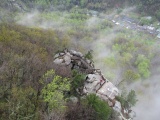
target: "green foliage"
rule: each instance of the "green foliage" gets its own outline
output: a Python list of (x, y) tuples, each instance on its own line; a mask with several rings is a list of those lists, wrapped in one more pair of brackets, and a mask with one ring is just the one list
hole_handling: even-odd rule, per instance
[(83, 86), (85, 79), (85, 75), (81, 73), (80, 74), (77, 70), (73, 70), (72, 72), (72, 76), (71, 89), (71, 94), (72, 94), (76, 96), (77, 96), (77, 94), (76, 89), (79, 88), (81, 89)]
[(86, 5), (85, 4), (87, 3), (87, 0), (80, 0), (80, 4), (82, 7)]
[(141, 77), (140, 76), (137, 72), (136, 74), (133, 70), (127, 70), (126, 72), (125, 70), (124, 76), (123, 76), (126, 81), (129, 82), (133, 82)]
[(94, 94), (91, 94), (87, 96), (86, 101), (87, 99), (87, 104), (93, 108), (96, 112), (96, 119), (99, 120), (109, 120), (109, 119), (111, 115), (112, 110), (111, 109), (105, 101), (103, 101)]
[(132, 53), (136, 51), (137, 49), (133, 41), (131, 41), (127, 38), (119, 36), (115, 39), (115, 42), (112, 47), (112, 49), (119, 52), (120, 54), (126, 52)]
[(108, 27), (111, 28), (113, 27), (113, 23), (112, 22), (108, 20), (104, 20), (103, 22), (102, 20), (101, 27), (103, 29), (104, 29)]
[(93, 60), (93, 54), (92, 56), (93, 52), (92, 50), (91, 50), (87, 52), (87, 55), (86, 53), (84, 57), (87, 59), (92, 60)]
[[(41, 111), (46, 109), (45, 108), (42, 102), (42, 98), (38, 96), (40, 96), (40, 92), (42, 85), (38, 80), (42, 77), (46, 71), (50, 69), (53, 63), (52, 58), (56, 51), (62, 48), (68, 44), (68, 38), (63, 34), (58, 34), (58, 31), (49, 30), (45, 30), (38, 28), (29, 28), (19, 25), (13, 24), (8, 24), (0, 23), (0, 62), (1, 60), (0, 66), (2, 69), (0, 73), (0, 83), (1, 81), (0, 90), (0, 115), (1, 113), (0, 119), (6, 120), (11, 119), (26, 119), (24, 120), (33, 119), (41, 119)], [(47, 84), (53, 80), (52, 70), (51, 73), (46, 74), (47, 77), (41, 83), (47, 87)], [(58, 93), (60, 92), (54, 91), (58, 98), (56, 99), (62, 99), (63, 95)], [(68, 79), (56, 78), (65, 81), (61, 82), (67, 85)], [(63, 91), (65, 87), (60, 85)], [(64, 102), (65, 104), (65, 99)]]
[(41, 92), (41, 94), (43, 98), (44, 101), (48, 103), (49, 110), (55, 109), (57, 110), (61, 110), (62, 108), (62, 111), (65, 107), (65, 103), (64, 92), (66, 91), (70, 91), (70, 83), (69, 79), (60, 77), (61, 76), (55, 75), (55, 74), (54, 70), (51, 70), (47, 72), (42, 79), (42, 81), (43, 81), (51, 77), (52, 78), (53, 76), (52, 82), (48, 84), (45, 86), (44, 87)]
[(7, 42), (16, 41), (18, 39), (20, 39), (20, 37), (19, 33), (13, 30), (9, 30), (6, 26), (2, 26), (1, 24), (0, 29), (0, 42), (9, 43)]
[(123, 52), (120, 59), (121, 64), (124, 65), (129, 63), (133, 57), (131, 53)]
[[(20, 87), (18, 88), (14, 86), (11, 91), (11, 96), (7, 99), (6, 103), (7, 101), (7, 106), (6, 106), (8, 109), (6, 113), (3, 113), (2, 118), (3, 119), (9, 118), (7, 119), (11, 120), (22, 120), (20, 119), (28, 120), (33, 119), (35, 118), (37, 113), (36, 108), (36, 94), (35, 89), (34, 91), (31, 87), (25, 88), (20, 88)], [(7, 115), (9, 116), (5, 116), (5, 114)], [(2, 110), (1, 107), (0, 109)]]
[(125, 95), (117, 96), (116, 99), (117, 100), (121, 103), (122, 107), (123, 107), (127, 109), (129, 109), (131, 107), (135, 106), (136, 102), (138, 101), (136, 97), (135, 91), (133, 90), (132, 90), (127, 94), (129, 95)]
[(137, 51), (137, 47), (135, 45), (133, 41), (131, 41), (124, 37), (119, 36), (119, 38), (118, 36), (115, 40), (115, 42), (112, 46), (112, 48), (116, 53), (114, 56), (117, 58), (119, 58), (115, 60), (116, 65), (118, 60), (119, 65), (124, 66), (128, 66), (130, 64), (134, 57), (134, 53)]
[(122, 107), (127, 108), (129, 108), (128, 103), (125, 97), (123, 96), (116, 96), (116, 100), (117, 100), (121, 103)]
[[(40, 17), (44, 18), (42, 19), (51, 20), (58, 21), (60, 18), (61, 13), (57, 11), (58, 12), (42, 12), (44, 13), (40, 14)], [(58, 24), (58, 23), (57, 22), (57, 24)]]
[(50, 3), (50, 0), (35, 0), (36, 3), (42, 5), (46, 5)]
[(115, 68), (117, 64), (116, 61), (115, 57), (113, 56), (105, 58), (103, 62), (104, 62), (104, 65), (105, 63), (108, 67), (112, 68)]
[(136, 94), (134, 90), (131, 90), (127, 96), (127, 100), (131, 106), (131, 107), (135, 106), (136, 102), (138, 101), (136, 97)]
[(124, 10), (121, 9), (117, 9), (117, 14), (119, 14)]
[(160, 10), (156, 11), (156, 16), (159, 21), (160, 19)]
[[(82, 88), (85, 79), (84, 75), (74, 71), (71, 80), (71, 86), (67, 87), (70, 83), (68, 79), (57, 76), (53, 70), (51, 70), (53, 62), (53, 56), (57, 50), (63, 49), (64, 47), (73, 46), (70, 42), (70, 38), (76, 39), (78, 41), (85, 41), (86, 44), (90, 44), (100, 36), (101, 38), (105, 35), (111, 35), (113, 23), (107, 20), (102, 16), (103, 20), (101, 19), (97, 19), (98, 23), (94, 24), (92, 23), (90, 28), (85, 24), (89, 22), (91, 15), (93, 15), (89, 9), (96, 10), (99, 18), (100, 18), (100, 12), (109, 8), (113, 8), (118, 4), (118, 13), (122, 12), (120, 7), (122, 0), (73, 0), (20, 0), (15, 2), (23, 1), (28, 7), (36, 5), (38, 9), (46, 11), (41, 14), (41, 19), (38, 19), (36, 25), (40, 25), (44, 20), (54, 21), (55, 25), (51, 28), (66, 28), (61, 31), (51, 30), (46, 30), (38, 28), (27, 28), (23, 26), (14, 24), (10, 18), (16, 15), (8, 11), (6, 15), (1, 16), (1, 14), (6, 13), (6, 11), (1, 10), (0, 17), (1, 21), (9, 21), (13, 24), (8, 24), (0, 23), (0, 65), (1, 69), (0, 76), (0, 115), (1, 113), (0, 119), (23, 119), (44, 119), (39, 116), (42, 110), (46, 112), (44, 108), (48, 105), (50, 112), (52, 108), (57, 109), (62, 109), (65, 107), (66, 99), (64, 93), (70, 90), (72, 95), (77, 95), (76, 88)], [(112, 55), (102, 60), (106, 66), (117, 70), (117, 66), (122, 68), (122, 77), (128, 81), (131, 82), (140, 78), (140, 77), (145, 78), (149, 77), (150, 73), (151, 52), (151, 48), (155, 43), (151, 36), (135, 31), (133, 32), (126, 30), (120, 31), (117, 38), (113, 40), (112, 51)], [(92, 96), (90, 106), (92, 106), (97, 113), (97, 119), (103, 120), (102, 116), (107, 118), (110, 113), (102, 108), (105, 104), (93, 97)], [(158, 19), (160, 17), (158, 7), (158, 0), (140, 0), (145, 4), (141, 4), (144, 10), (153, 11)], [(129, 104), (134, 105), (136, 101), (134, 91), (132, 91), (127, 96), (119, 98), (124, 107), (128, 107)], [(0, 4), (3, 8), (11, 8), (7, 0), (3, 0)], [(96, 51), (104, 51), (107, 45), (101, 42), (101, 46), (96, 47)], [(114, 74), (116, 70), (107, 72), (107, 76), (112, 80), (115, 76)], [(142, 17), (141, 24), (149, 24), (153, 21), (148, 21)], [(92, 60), (92, 55), (89, 50), (85, 57)], [(82, 107), (79, 115), (85, 115), (84, 113), (86, 107)], [(42, 97), (39, 97), (40, 91), (42, 86), (44, 86), (41, 92)], [(62, 10), (67, 9), (67, 11), (56, 11), (58, 9)], [(132, 3), (136, 3), (138, 0), (132, 0)], [(44, 84), (39, 84), (39, 79), (43, 77), (40, 82)], [(54, 11), (47, 13), (50, 9)], [(153, 8), (157, 10), (149, 10)], [(90, 12), (90, 16), (86, 14)], [(66, 35), (63, 31), (64, 31), (68, 34)], [(78, 110), (79, 106), (75, 109)], [(43, 74), (47, 71), (47, 74)], [(94, 105), (91, 105), (93, 101)]]
[(143, 55), (139, 54), (135, 63), (137, 66), (138, 70), (140, 74), (143, 78), (148, 78), (150, 75), (150, 70), (149, 72), (150, 64), (150, 60)]
[[(113, 53), (112, 53), (115, 57), (117, 59), (110, 60), (110, 65), (107, 66), (109, 66), (115, 63), (123, 67), (122, 77), (125, 78), (123, 79), (129, 83), (141, 78), (148, 78), (150, 75), (150, 62), (152, 57), (153, 59), (153, 53), (151, 53), (152, 48), (152, 44), (148, 44), (148, 42), (151, 40), (143, 40), (145, 39), (143, 35), (142, 37), (136, 33), (132, 35), (131, 33), (127, 33), (124, 31), (126, 34), (130, 34), (126, 36), (123, 35), (125, 34), (120, 33), (116, 39), (115, 37), (115, 40), (112, 46)], [(137, 54), (140, 53), (142, 54)]]
[(149, 5), (147, 6), (155, 4), (160, 1), (157, 0), (141, 0), (139, 1), (145, 5)]
[[(159, 20), (159, 16), (158, 13), (159, 15), (158, 11), (160, 10), (159, 7), (160, 9), (159, 5), (160, 6), (159, 0), (138, 0), (141, 2), (139, 3), (138, 4), (139, 9), (142, 13), (147, 14), (149, 14), (158, 18)], [(146, 20), (143, 22), (148, 22)]]
[(152, 19), (148, 19), (144, 17), (143, 16), (140, 20), (140, 24), (143, 25), (150, 25), (152, 23)]

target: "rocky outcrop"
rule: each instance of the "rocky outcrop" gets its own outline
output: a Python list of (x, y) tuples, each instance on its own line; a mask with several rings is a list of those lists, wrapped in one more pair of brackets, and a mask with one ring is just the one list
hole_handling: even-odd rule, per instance
[(131, 120), (135, 117), (135, 113), (131, 110), (127, 110), (122, 107), (121, 103), (117, 100), (116, 101), (116, 96), (118, 96), (120, 94), (118, 88), (108, 80), (104, 78), (104, 77), (100, 70), (94, 68), (94, 65), (92, 61), (84, 57), (84, 56), (82, 53), (72, 50), (65, 49), (64, 51), (57, 53), (54, 57), (54, 63), (61, 66), (71, 66), (71, 70), (76, 69), (81, 72), (86, 74), (86, 78), (84, 83), (83, 90), (79, 90), (77, 87), (77, 92), (81, 95), (87, 95), (93, 93), (100, 97), (102, 99), (106, 101), (110, 107), (112, 107), (119, 115), (119, 120)]

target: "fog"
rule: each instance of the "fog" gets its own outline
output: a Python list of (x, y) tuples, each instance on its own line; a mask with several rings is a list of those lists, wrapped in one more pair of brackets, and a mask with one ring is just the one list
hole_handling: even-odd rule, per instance
[(18, 24), (30, 27), (39, 27), (45, 29), (51, 29), (64, 31), (66, 30), (68, 26), (63, 26), (64, 24), (63, 25), (64, 20), (63, 20), (65, 16), (65, 14), (63, 15), (62, 13), (61, 16), (58, 20), (50, 20), (44, 19), (40, 12), (38, 10), (34, 10), (34, 11), (27, 13), (19, 13), (16, 18), (17, 19), (16, 22)]
[[(160, 106), (160, 76), (159, 74), (155, 74), (150, 76), (150, 78), (146, 80), (138, 81), (127, 86), (125, 86), (128, 90), (132, 89), (136, 91), (136, 96), (137, 94), (138, 101), (136, 105), (133, 109), (136, 113), (136, 117), (135, 120), (159, 120), (160, 118), (159, 110)], [(96, 36), (96, 38), (93, 42), (87, 42), (87, 44), (82, 41), (77, 42), (77, 40), (73, 38), (72, 37), (72, 42), (78, 46), (79, 45), (80, 45), (85, 49), (94, 51), (93, 54), (96, 67), (96, 68), (101, 69), (102, 73), (106, 76), (108, 71), (110, 71), (116, 74), (112, 82), (116, 85), (117, 80), (121, 80), (120, 72), (123, 69), (119, 68), (116, 70), (112, 70), (105, 65), (103, 59), (111, 55), (111, 45), (113, 40), (117, 35), (114, 31), (120, 28), (116, 26), (114, 26), (112, 30), (111, 30), (109, 34), (103, 34), (99, 33), (96, 35), (93, 32), (93, 36)], [(39, 12), (35, 10), (34, 12), (30, 13), (24, 13), (17, 15), (18, 19), (17, 23), (23, 25), (31, 27), (39, 27), (45, 29), (55, 29), (64, 31), (69, 29), (70, 25), (63, 24), (65, 23), (64, 18), (69, 15), (65, 13), (62, 14), (61, 18), (57, 21), (53, 21), (44, 19), (40, 16), (40, 12)], [(98, 24), (104, 20), (102, 20), (96, 17), (92, 17), (86, 21), (86, 27), (91, 28), (93, 28)], [(131, 7), (133, 8), (124, 9), (122, 13), (120, 14), (129, 14), (130, 11), (135, 10), (135, 7)], [(110, 14), (110, 15), (103, 14), (106, 18), (112, 16), (114, 16), (114, 14)]]
[(159, 120), (160, 116), (159, 112), (160, 104), (160, 95), (159, 97), (160, 93), (160, 85), (159, 78), (160, 80), (160, 75), (156, 75), (158, 76), (154, 76), (149, 79), (150, 80), (145, 80), (141, 82), (137, 82), (131, 85), (130, 88), (134, 89), (136, 91), (137, 95), (138, 101), (136, 105), (133, 109), (135, 112), (136, 110), (136, 116), (135, 120), (142, 120), (140, 119), (147, 120)]

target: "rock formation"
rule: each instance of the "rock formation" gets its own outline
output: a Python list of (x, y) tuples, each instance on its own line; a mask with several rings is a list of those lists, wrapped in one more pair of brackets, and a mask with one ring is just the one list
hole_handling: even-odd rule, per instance
[(106, 101), (110, 107), (112, 107), (119, 115), (119, 120), (131, 120), (135, 117), (135, 113), (131, 110), (127, 110), (122, 107), (121, 103), (117, 100), (116, 101), (116, 96), (118, 96), (120, 94), (118, 88), (109, 81), (110, 80), (105, 79), (103, 75), (99, 69), (95, 69), (92, 61), (84, 57), (84, 56), (82, 53), (72, 50), (65, 49), (64, 51), (57, 53), (54, 57), (54, 63), (58, 65), (64, 66), (68, 66), (70, 65), (72, 70), (75, 69), (76, 69), (81, 72), (86, 74), (86, 78), (84, 83), (83, 90), (80, 91), (77, 87), (77, 92), (81, 95), (87, 95), (93, 93), (100, 97), (102, 99)]

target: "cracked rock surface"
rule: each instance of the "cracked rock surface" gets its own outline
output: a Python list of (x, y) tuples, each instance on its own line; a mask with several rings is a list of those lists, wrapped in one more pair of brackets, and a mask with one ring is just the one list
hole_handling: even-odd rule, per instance
[(86, 74), (86, 78), (84, 83), (83, 90), (81, 91), (79, 91), (77, 87), (77, 92), (81, 95), (87, 95), (93, 93), (100, 97), (101, 99), (105, 100), (108, 105), (114, 109), (118, 114), (119, 112), (119, 120), (131, 120), (135, 117), (135, 113), (131, 110), (127, 110), (123, 109), (121, 103), (114, 98), (120, 94), (118, 88), (108, 80), (104, 78), (104, 77), (100, 70), (99, 69), (95, 69), (93, 64), (90, 59), (86, 59), (82, 53), (72, 50), (70, 50), (66, 49), (61, 52), (57, 53), (54, 57), (54, 63), (61, 66), (70, 66), (71, 70), (75, 69), (81, 72)]

